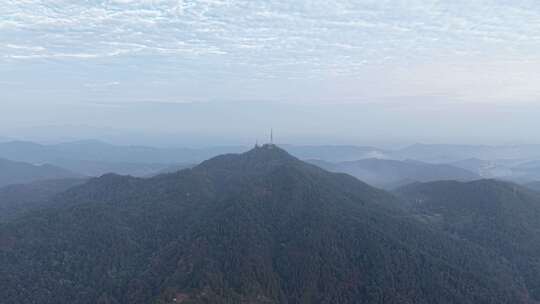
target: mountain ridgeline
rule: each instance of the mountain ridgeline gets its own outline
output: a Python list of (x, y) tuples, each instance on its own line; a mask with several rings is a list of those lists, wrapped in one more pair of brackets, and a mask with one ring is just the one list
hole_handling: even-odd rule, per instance
[(532, 303), (524, 276), (505, 256), (468, 240), (458, 238), (434, 225), (417, 220), (417, 216), (407, 212), (398, 198), (390, 193), (376, 189), (346, 174), (331, 173), (301, 161), (274, 145), (265, 145), (241, 154), (226, 154), (206, 161), (195, 167), (146, 179), (109, 174), (74, 187), (49, 199), (49, 208), (28, 212), (0, 226), (0, 298), (3, 303), (182, 303), (186, 304), (221, 303), (421, 303)]
[(12, 184), (28, 183), (52, 179), (59, 179), (81, 177), (81, 175), (62, 168), (47, 164), (43, 165), (35, 165), (27, 163), (8, 160), (0, 158), (0, 187)]

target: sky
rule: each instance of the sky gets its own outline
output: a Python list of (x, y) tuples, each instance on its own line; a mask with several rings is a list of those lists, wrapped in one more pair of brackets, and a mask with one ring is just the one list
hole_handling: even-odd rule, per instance
[(449, 1), (342, 1), (138, 0), (79, 1), (56, 0), (3, 0), (0, 9), (0, 131), (0, 136), (38, 138), (113, 137), (118, 139), (127, 134), (160, 134), (161, 138), (174, 134), (189, 144), (219, 143), (245, 143), (264, 136), (272, 126), (284, 141), (343, 143), (469, 142), (474, 143), (539, 143), (537, 116), (540, 110), (540, 2), (507, 0)]

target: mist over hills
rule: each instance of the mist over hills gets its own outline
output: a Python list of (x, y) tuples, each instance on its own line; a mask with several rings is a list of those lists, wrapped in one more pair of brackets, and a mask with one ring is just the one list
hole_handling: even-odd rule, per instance
[[(109, 172), (138, 176), (146, 176), (161, 172), (169, 168), (189, 166), (219, 154), (244, 152), (250, 149), (245, 146), (229, 146), (198, 148), (162, 148), (143, 146), (120, 146), (93, 140), (79, 141), (48, 145), (19, 141), (11, 141), (0, 143), (0, 158), (37, 164), (48, 163), (88, 176), (98, 176)], [(303, 146), (297, 145), (283, 145), (291, 154), (301, 159), (317, 160), (336, 163), (369, 159), (404, 161), (411, 164), (411, 160), (434, 164), (443, 164), (467, 170), (479, 176), (487, 178), (501, 178), (524, 182), (537, 179), (540, 175), (540, 166), (533, 166), (534, 162), (540, 159), (540, 147), (533, 145), (509, 146), (434, 145), (416, 144), (404, 148), (396, 149), (384, 149), (368, 146), (322, 145)]]
[(340, 172), (349, 174), (371, 185), (386, 188), (392, 188), (414, 182), (423, 182), (441, 180), (456, 180), (465, 181), (479, 179), (480, 176), (470, 171), (446, 164), (430, 164), (412, 160), (404, 161), (371, 158), (362, 160), (334, 163), (319, 161), (309, 161), (312, 163), (332, 172)]
[(350, 161), (367, 158), (381, 158), (388, 157), (392, 153), (388, 150), (381, 149), (376, 147), (366, 146), (329, 145), (309, 146), (282, 145), (283, 148), (293, 155), (301, 159), (316, 159), (335, 162)]
[(387, 192), (373, 188), (346, 174), (331, 173), (301, 161), (273, 145), (265, 145), (241, 154), (227, 154), (210, 159), (193, 168), (145, 179), (109, 174), (68, 190), (49, 200), (49, 208), (26, 213), (0, 226), (0, 298), (10, 303), (34, 302), (41, 303), (320, 303), (529, 303), (528, 293), (519, 273), (503, 258), (492, 251), (454, 237), (417, 220), (402, 209), (399, 199)]
[(99, 176), (110, 172), (138, 176), (147, 176), (160, 171), (174, 164), (185, 163), (196, 163), (213, 156), (226, 152), (245, 151), (244, 147), (220, 147), (201, 149), (179, 148), (159, 148), (140, 146), (119, 146), (93, 140), (88, 141), (79, 141), (50, 145), (46, 145), (29, 142), (15, 141), (0, 143), (0, 156), (8, 159), (32, 163), (51, 163), (88, 176)]
[(94, 140), (86, 140), (57, 144), (45, 145), (28, 142), (16, 141), (0, 143), (0, 156), (10, 159), (31, 162), (43, 162), (53, 160), (78, 160), (131, 163), (173, 163), (182, 161), (195, 162), (199, 162), (213, 156), (227, 152), (236, 152), (243, 151), (247, 148), (241, 147), (217, 147), (201, 149), (181, 148), (158, 148), (142, 146), (119, 146)]
[(512, 174), (512, 164), (518, 164), (522, 162), (522, 160), (515, 161), (507, 160), (508, 161), (500, 160), (495, 161), (491, 160), (484, 160), (476, 158), (470, 158), (450, 163), (453, 166), (457, 167), (474, 172), (480, 176), (484, 178), (489, 178), (511, 176)]
[(395, 156), (405, 159), (414, 159), (428, 162), (445, 163), (458, 161), (471, 158), (477, 158), (483, 160), (511, 160), (538, 159), (540, 156), (540, 145), (519, 145), (497, 146), (471, 145), (430, 144), (415, 144), (396, 151)]
[(532, 190), (534, 190), (540, 192), (540, 181), (535, 181), (537, 182), (532, 182), (525, 184), (525, 186)]

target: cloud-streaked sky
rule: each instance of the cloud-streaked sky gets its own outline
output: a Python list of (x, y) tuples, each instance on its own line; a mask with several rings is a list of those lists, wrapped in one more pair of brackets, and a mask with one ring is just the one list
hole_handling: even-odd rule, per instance
[(430, 103), (484, 104), (488, 106), (540, 103), (540, 2), (507, 0), (443, 1), (418, 0), (400, 1), (347, 1), (175, 0), (3, 0), (0, 6), (0, 100), (6, 113), (13, 109), (51, 106), (61, 112), (73, 107), (99, 103), (109, 105), (149, 102), (273, 102), (309, 105), (319, 103), (344, 104), (400, 103), (413, 106)]

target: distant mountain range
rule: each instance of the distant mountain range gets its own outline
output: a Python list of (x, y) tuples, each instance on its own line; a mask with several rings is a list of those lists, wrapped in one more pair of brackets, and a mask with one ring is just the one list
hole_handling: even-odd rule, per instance
[[(435, 224), (417, 219), (395, 195), (371, 187), (346, 174), (331, 173), (301, 161), (273, 145), (265, 145), (241, 154), (227, 154), (210, 159), (193, 168), (145, 179), (109, 174), (68, 190), (48, 200), (46, 209), (31, 211), (0, 225), (0, 298), (6, 303), (101, 303), (176, 303), (191, 304), (214, 303), (318, 303), (322, 304), (391, 303), (452, 303), (467, 304), (532, 303), (528, 291), (537, 291), (531, 280), (536, 272), (519, 272), (509, 256), (491, 248), (491, 243), (459, 238)], [(523, 219), (533, 219), (534, 212)], [(460, 195), (457, 191), (445, 195)], [(519, 237), (516, 231), (510, 237)]]
[(227, 152), (243, 151), (247, 148), (241, 147), (220, 147), (201, 149), (179, 148), (159, 148), (140, 146), (118, 146), (98, 141), (89, 140), (50, 145), (43, 145), (30, 142), (14, 141), (10, 142), (0, 143), (0, 156), (10, 159), (31, 162), (44, 162), (52, 160), (77, 160), (132, 163), (174, 163), (182, 161), (199, 162), (215, 155)]
[[(198, 163), (213, 156), (225, 153), (236, 153), (246, 151), (250, 148), (242, 146), (214, 147), (194, 149), (188, 148), (160, 148), (140, 146), (118, 146), (92, 140), (88, 140), (51, 145), (43, 145), (30, 142), (14, 141), (0, 143), (0, 157), (12, 160), (33, 163), (50, 163), (89, 176), (98, 176), (111, 172), (136, 176), (147, 176), (169, 170), (176, 167), (183, 167)], [(370, 157), (376, 157), (384, 155), (386, 151), (372, 147), (346, 146), (299, 146), (287, 145), (286, 148), (295, 156), (303, 159), (314, 158), (334, 161), (355, 160)]]
[(390, 152), (379, 148), (366, 146), (348, 146), (344, 145), (336, 146), (338, 145), (314, 146), (305, 146), (283, 145), (283, 148), (296, 157), (303, 159), (316, 159), (335, 162), (359, 160), (359, 159), (370, 158), (383, 158), (388, 156)]
[[(393, 161), (400, 161), (405, 172), (389, 174), (396, 176), (424, 175), (425, 169), (411, 163), (413, 161), (436, 165), (448, 165), (466, 170), (480, 177), (506, 179), (518, 182), (527, 182), (540, 179), (540, 167), (538, 163), (540, 156), (540, 146), (534, 145), (504, 146), (438, 145), (416, 144), (400, 149), (383, 149), (367, 146), (328, 145), (308, 146), (285, 145), (284, 147), (293, 155), (299, 158), (335, 163), (351, 162), (368, 159), (378, 159), (382, 164), (384, 160)], [(36, 164), (48, 163), (87, 176), (99, 176), (110, 172), (136, 176), (149, 176), (178, 167), (194, 165), (208, 158), (225, 153), (235, 153), (247, 151), (248, 147), (238, 146), (199, 148), (160, 148), (140, 146), (119, 146), (91, 140), (49, 145), (44, 145), (28, 142), (16, 141), (0, 142), (0, 158)], [(363, 175), (338, 169), (379, 185), (402, 184), (402, 180), (380, 181), (368, 174)], [(454, 178), (453, 174), (444, 174), (444, 167), (434, 166), (433, 178), (410, 179), (410, 181), (425, 181), (434, 180), (439, 173), (442, 178)], [(410, 167), (415, 167), (420, 171), (411, 175)], [(378, 177), (387, 174), (383, 172)], [(458, 174), (456, 178), (461, 179)]]
[(11, 142), (0, 143), (0, 157), (12, 160), (33, 163), (50, 163), (89, 176), (97, 176), (112, 172), (120, 174), (127, 174), (137, 176), (146, 176), (160, 171), (175, 164), (182, 163), (197, 163), (203, 160), (225, 152), (239, 152), (247, 149), (242, 147), (221, 147), (202, 149), (176, 148), (158, 148), (138, 146), (118, 146), (96, 141), (82, 141), (51, 145), (43, 145), (29, 142), (13, 141)]
[(28, 183), (43, 180), (68, 178), (81, 177), (81, 175), (65, 169), (51, 165), (46, 164), (42, 165), (34, 165), (26, 163), (7, 160), (5, 159), (0, 159), (0, 187), (11, 184), (15, 184)]
[(465, 145), (437, 144), (415, 144), (398, 150), (393, 151), (390, 158), (399, 159), (413, 159), (427, 162), (440, 163), (448, 163), (460, 161), (466, 159), (475, 158), (483, 160), (528, 160), (540, 159), (540, 145), (524, 145), (502, 146)]
[(415, 182), (423, 182), (441, 180), (456, 180), (465, 181), (479, 179), (480, 176), (470, 171), (446, 164), (430, 164), (412, 160), (404, 161), (377, 159), (364, 159), (362, 160), (334, 163), (312, 160), (310, 162), (332, 172), (340, 172), (349, 174), (371, 185), (384, 188), (392, 188)]

